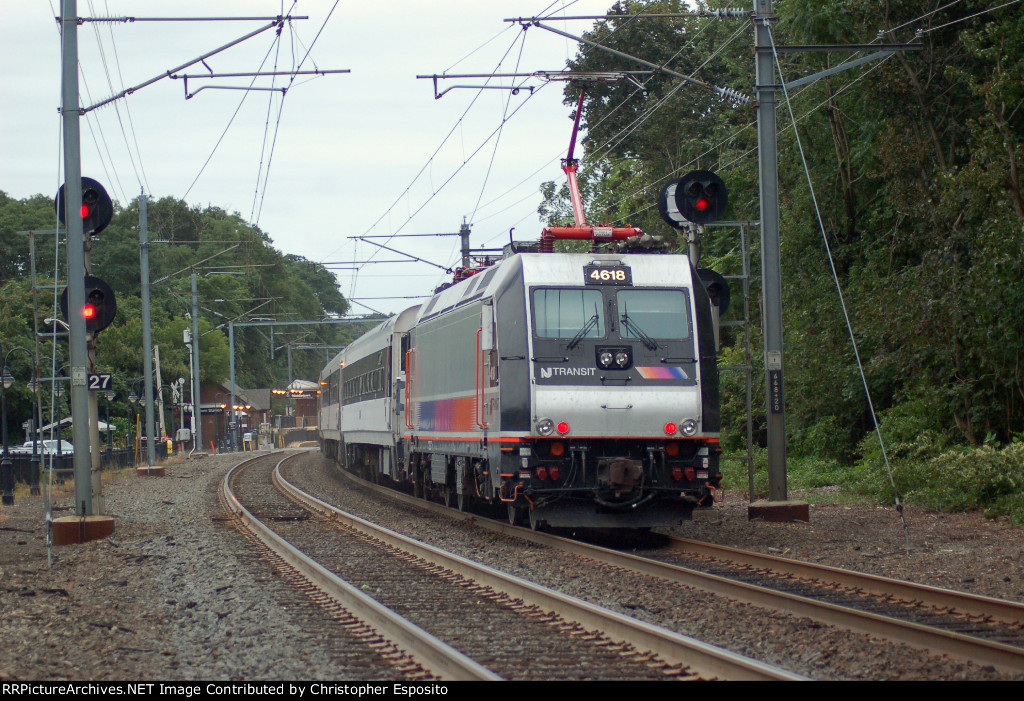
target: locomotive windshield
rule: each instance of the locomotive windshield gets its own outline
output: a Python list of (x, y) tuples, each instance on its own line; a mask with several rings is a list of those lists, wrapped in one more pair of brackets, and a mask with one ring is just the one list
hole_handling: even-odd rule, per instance
[(649, 336), (661, 339), (683, 340), (690, 338), (690, 325), (687, 298), (683, 290), (651, 289), (617, 290), (616, 298), (618, 310), (622, 323), (619, 330), (622, 338), (638, 338), (645, 341)]
[(603, 338), (605, 334), (604, 300), (600, 290), (580, 289), (534, 289), (534, 310), (537, 336), (541, 338), (571, 339), (580, 338)]

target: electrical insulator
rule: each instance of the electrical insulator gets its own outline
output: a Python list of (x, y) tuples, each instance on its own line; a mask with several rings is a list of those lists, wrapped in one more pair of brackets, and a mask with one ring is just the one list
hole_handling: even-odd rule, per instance
[(752, 99), (748, 96), (728, 86), (717, 86), (713, 89), (721, 97), (732, 102), (740, 104), (750, 104)]

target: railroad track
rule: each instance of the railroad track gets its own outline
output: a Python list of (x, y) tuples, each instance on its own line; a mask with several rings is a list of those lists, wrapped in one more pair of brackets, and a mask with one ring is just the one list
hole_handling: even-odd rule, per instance
[(423, 544), (344, 513), (289, 484), (281, 475), (279, 462), (265, 458), (244, 463), (226, 476), (221, 489), (224, 501), (243, 524), (260, 535), (287, 565), (317, 587), (317, 596), (376, 631), (375, 647), (390, 646), (394, 664), (409, 664), (411, 658), (422, 668), (418, 674), (447, 679), (653, 679), (801, 679), (793, 674), (564, 595)]
[(757, 606), (811, 618), (816, 621), (942, 654), (1013, 674), (1024, 674), (1024, 608), (1023, 604), (735, 549), (666, 536), (667, 544), (659, 558), (646, 557), (491, 520), (380, 487), (338, 470), (341, 474), (368, 488), (395, 499), (455, 518), (470, 519), (481, 528), (498, 533), (508, 534), (568, 553), (616, 567), (711, 592)]

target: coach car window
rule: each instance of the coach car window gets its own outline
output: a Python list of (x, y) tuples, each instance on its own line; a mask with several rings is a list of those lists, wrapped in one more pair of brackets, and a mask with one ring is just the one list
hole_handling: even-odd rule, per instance
[(625, 315), (629, 322), (620, 325), (619, 330), (622, 338), (642, 338), (642, 334), (661, 339), (686, 339), (690, 337), (690, 326), (687, 295), (681, 290), (653, 289), (618, 290), (616, 295), (617, 311), (620, 319)]
[(554, 289), (536, 288), (533, 292), (535, 325), (537, 336), (541, 338), (574, 338), (586, 329), (581, 338), (601, 338), (605, 336), (605, 317), (603, 296), (600, 290), (578, 289)]

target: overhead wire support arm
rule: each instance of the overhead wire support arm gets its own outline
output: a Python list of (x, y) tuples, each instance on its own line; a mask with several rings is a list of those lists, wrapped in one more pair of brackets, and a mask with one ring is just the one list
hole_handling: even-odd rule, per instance
[(203, 61), (208, 58), (228, 49), (275, 27), (283, 27), (285, 20), (299, 19), (279, 16), (269, 23), (231, 42), (204, 54), (197, 58), (132, 87), (126, 89), (115, 95), (93, 105), (79, 110), (79, 114), (83, 114), (127, 96), (162, 79)]
[(446, 75), (439, 75), (435, 74), (430, 76), (422, 75), (418, 75), (416, 79), (432, 79), (434, 88), (434, 100), (439, 99), (452, 90), (456, 89), (499, 90), (509, 90), (513, 95), (517, 95), (522, 89), (528, 90), (532, 96), (535, 87), (523, 84), (506, 86), (496, 85), (456, 85), (439, 92), (438, 87), (438, 80), (450, 78), (481, 78), (508, 77), (515, 74), (507, 74), (505, 77), (498, 74)]
[(541, 20), (548, 20), (552, 19), (560, 21), (579, 20), (597, 21), (602, 20), (666, 19), (695, 17), (702, 18), (743, 18), (752, 16), (752, 11), (739, 8), (721, 8), (716, 9), (696, 11), (684, 13), (654, 13), (614, 15), (554, 16), (523, 18), (506, 18), (504, 22), (529, 23), (533, 24)]
[(396, 260), (373, 260), (351, 261), (330, 261), (318, 263), (318, 264), (325, 267), (330, 266), (340, 266), (373, 264), (388, 263), (386, 264), (403, 263), (413, 263), (418, 262), (417, 260), (407, 259), (398, 259)]
[[(77, 17), (78, 24), (91, 23), (124, 23), (147, 22), (192, 22), (215, 21), (280, 21), (284, 19), (308, 19), (308, 16), (279, 16), (237, 17), (137, 17), (133, 16), (113, 17)], [(54, 17), (59, 23), (60, 17)]]
[(279, 91), (283, 94), (287, 93), (288, 87), (262, 87), (240, 86), (203, 86), (190, 93), (188, 89), (188, 80), (238, 77), (254, 77), (288, 75), (288, 76), (309, 75), (344, 74), (351, 73), (351, 69), (318, 70), (294, 71), (247, 72), (195, 74), (174, 74), (166, 76), (173, 80), (182, 79), (185, 93), (185, 100), (190, 99), (202, 90), (210, 89), (233, 90)]
[[(412, 255), (390, 247), (368, 240), (366, 242), (378, 247), (409, 258), (415, 261), (419, 261), (440, 269), (448, 273), (454, 272), (451, 268), (438, 264), (432, 262)], [(354, 237), (364, 240), (363, 237)]]
[[(173, 277), (186, 271), (196, 269), (200, 264), (208, 261), (218, 256), (228, 252), (238, 247), (242, 243), (237, 243), (225, 249), (206, 258), (196, 262), (184, 268), (161, 278), (152, 283), (151, 286), (154, 286)], [(249, 266), (241, 266), (245, 268)]]
[(438, 81), (446, 79), (480, 79), (503, 78), (537, 78), (547, 81), (588, 81), (599, 82), (620, 80), (624, 78), (641, 87), (637, 77), (650, 75), (653, 71), (541, 71), (529, 73), (504, 73), (450, 74), (417, 75), (417, 79), (433, 79), (435, 99), (439, 99), (452, 90), (457, 89), (496, 89), (511, 90), (514, 95), (524, 88), (532, 93), (535, 87), (521, 84), (517, 86), (461, 85), (455, 85), (439, 92), (438, 87)]
[[(705, 82), (677, 72), (662, 66), (608, 47), (588, 39), (542, 24), (538, 21), (531, 21), (532, 26), (536, 26), (558, 35), (586, 44), (600, 50), (649, 67), (657, 71), (676, 78), (684, 82), (710, 90), (722, 97), (731, 101), (746, 104), (751, 103), (751, 98), (727, 86), (714, 86)], [(520, 21), (525, 22), (529, 20), (505, 20), (509, 21)]]
[(387, 239), (394, 238), (417, 237), (457, 236), (461, 235), (460, 232), (444, 232), (440, 233), (412, 234), (369, 235), (361, 236), (350, 236), (349, 239), (359, 239), (361, 240), (377, 238), (383, 238)]
[(873, 50), (873, 53), (861, 57), (795, 80), (786, 82), (783, 87), (787, 90), (815, 82), (820, 79), (878, 60), (887, 58), (899, 51), (919, 51), (923, 49), (923, 44), (918, 43), (910, 44), (862, 44), (840, 45), (817, 45), (805, 46), (801, 45), (781, 46), (774, 46), (776, 53), (785, 52), (808, 51), (818, 52), (825, 51), (829, 52)]

